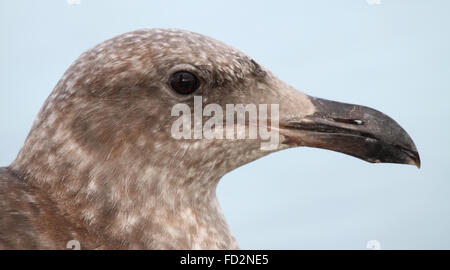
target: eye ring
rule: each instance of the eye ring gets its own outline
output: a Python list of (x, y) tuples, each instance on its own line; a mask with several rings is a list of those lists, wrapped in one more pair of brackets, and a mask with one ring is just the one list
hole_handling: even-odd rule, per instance
[(178, 71), (173, 73), (170, 78), (169, 82), (172, 89), (179, 94), (184, 95), (188, 95), (194, 92), (199, 88), (200, 84), (200, 82), (196, 75), (191, 72), (183, 70), (182, 71)]

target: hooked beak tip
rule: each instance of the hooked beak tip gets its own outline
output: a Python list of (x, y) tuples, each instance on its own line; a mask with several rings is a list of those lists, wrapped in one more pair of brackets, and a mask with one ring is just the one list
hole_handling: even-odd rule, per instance
[(404, 162), (405, 164), (412, 165), (416, 166), (419, 170), (421, 167), (421, 161), (420, 156), (413, 142), (412, 145), (412, 150), (406, 149), (402, 147), (400, 148), (403, 153), (407, 155), (406, 156), (407, 162)]
[(416, 153), (415, 158), (411, 160), (411, 163), (409, 164), (414, 165), (419, 169), (421, 168), (421, 162), (420, 157), (418, 153)]

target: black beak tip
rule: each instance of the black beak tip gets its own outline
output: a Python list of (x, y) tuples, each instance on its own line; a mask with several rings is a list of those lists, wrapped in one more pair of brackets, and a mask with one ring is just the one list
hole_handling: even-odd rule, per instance
[(418, 152), (414, 146), (413, 150), (406, 150), (402, 149), (402, 151), (405, 155), (406, 153), (406, 164), (415, 165), (419, 170), (421, 167), (421, 161), (420, 156)]
[[(414, 165), (419, 169), (421, 168), (421, 161), (419, 153), (415, 144), (408, 134), (407, 137), (409, 140), (409, 144), (410, 146), (407, 152), (408, 156), (410, 159), (410, 160), (409, 164)], [(405, 132), (407, 135), (406, 131)]]
[(421, 167), (421, 161), (420, 156), (418, 152), (416, 152), (415, 155), (414, 163), (419, 170)]

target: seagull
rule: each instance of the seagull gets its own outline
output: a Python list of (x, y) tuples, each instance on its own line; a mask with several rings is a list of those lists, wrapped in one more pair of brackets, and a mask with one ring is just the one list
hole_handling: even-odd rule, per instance
[[(372, 163), (396, 163), (420, 166), (420, 159), (415, 144), (405, 130), (391, 118), (376, 110), (362, 106), (342, 103), (313, 97), (294, 89), (247, 55), (215, 39), (193, 32), (175, 29), (143, 29), (126, 33), (105, 41), (85, 52), (69, 67), (43, 105), (19, 153), (10, 166), (0, 168), (0, 249), (66, 249), (68, 243), (78, 242), (81, 249), (240, 249), (228, 226), (216, 197), (216, 187), (222, 176), (234, 169), (276, 151), (299, 146), (323, 148), (353, 156)], [(171, 133), (174, 118), (170, 111), (177, 104), (184, 104), (194, 109), (194, 99), (199, 95), (205, 104), (217, 104), (224, 108), (229, 104), (277, 104), (279, 109), (276, 129), (279, 134), (279, 144), (270, 150), (261, 148), (261, 138), (226, 139), (194, 139), (174, 138)]]

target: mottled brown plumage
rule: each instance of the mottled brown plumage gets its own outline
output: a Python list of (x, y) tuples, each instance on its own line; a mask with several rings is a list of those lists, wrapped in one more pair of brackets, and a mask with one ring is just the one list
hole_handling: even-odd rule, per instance
[[(387, 123), (398, 126), (394, 121), (381, 113), (374, 118), (363, 119), (367, 114), (358, 114), (365, 123), (356, 128), (351, 121), (338, 121), (322, 102), (318, 112), (317, 101), (295, 90), (278, 79), (269, 71), (242, 53), (216, 40), (188, 31), (165, 29), (152, 29), (130, 32), (106, 41), (82, 54), (65, 73), (41, 109), (19, 154), (10, 167), (0, 169), (0, 249), (64, 249), (68, 240), (78, 240), (84, 249), (234, 249), (238, 246), (225, 221), (216, 197), (215, 189), (219, 180), (225, 173), (271, 152), (301, 145), (328, 148), (350, 154), (374, 162), (418, 163), (417, 150), (408, 135), (400, 127), (395, 134), (383, 135), (380, 127)], [(194, 95), (202, 95), (204, 103), (229, 104), (279, 104), (281, 144), (275, 149), (267, 151), (260, 149), (261, 140), (175, 140), (170, 133), (172, 121), (171, 108), (181, 102), (193, 107), (193, 95), (182, 96), (171, 90), (168, 82), (170, 74), (179, 70), (186, 70), (198, 75), (201, 85)], [(350, 150), (349, 142), (356, 141), (365, 151)], [(345, 142), (345, 149), (330, 146)], [(324, 126), (333, 126), (333, 133), (328, 133)], [(372, 113), (365, 108), (345, 104), (359, 109)], [(345, 111), (339, 111), (339, 118), (345, 117)], [(372, 131), (377, 130), (372, 137), (364, 137)], [(339, 138), (336, 133), (343, 132)]]

